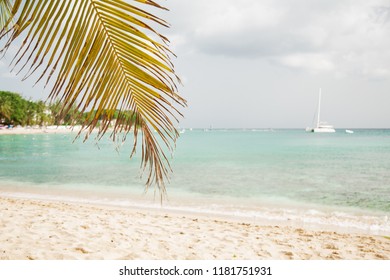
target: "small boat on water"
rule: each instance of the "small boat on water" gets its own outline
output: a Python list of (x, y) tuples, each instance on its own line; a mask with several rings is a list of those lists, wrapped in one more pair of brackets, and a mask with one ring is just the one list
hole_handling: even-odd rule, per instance
[(336, 132), (333, 126), (324, 122), (320, 121), (321, 105), (321, 90), (320, 88), (319, 95), (319, 99), (317, 116), (317, 120), (316, 127), (312, 128), (306, 128), (307, 133), (308, 132), (321, 133), (334, 133)]
[(345, 130), (345, 132), (349, 134), (353, 134), (355, 132), (351, 130)]

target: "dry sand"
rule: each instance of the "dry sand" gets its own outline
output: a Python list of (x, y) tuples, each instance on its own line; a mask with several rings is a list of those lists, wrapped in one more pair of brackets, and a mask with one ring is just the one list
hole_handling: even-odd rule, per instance
[(124, 259), (129, 260), (138, 259), (190, 260), (207, 259), (227, 260), (238, 259), (245, 260), (268, 259), (278, 260), (293, 259), (303, 260), (312, 259), (344, 259), (348, 260), (367, 259), (390, 259), (390, 239), (385, 237), (311, 230), (288, 226), (265, 226), (230, 220), (219, 217), (209, 217), (173, 212), (126, 208), (66, 202), (35, 200), (20, 198), (0, 197), (0, 259), (18, 260), (23, 259), (57, 260), (68, 259)]

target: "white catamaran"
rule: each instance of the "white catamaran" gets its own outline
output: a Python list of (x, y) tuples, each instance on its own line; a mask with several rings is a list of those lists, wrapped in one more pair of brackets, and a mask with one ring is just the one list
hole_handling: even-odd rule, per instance
[(310, 132), (319, 133), (332, 133), (336, 132), (333, 126), (326, 123), (327, 122), (322, 122), (320, 121), (321, 105), (321, 90), (320, 88), (319, 95), (319, 100), (318, 109), (317, 122), (316, 127), (312, 128), (306, 128), (306, 131)]

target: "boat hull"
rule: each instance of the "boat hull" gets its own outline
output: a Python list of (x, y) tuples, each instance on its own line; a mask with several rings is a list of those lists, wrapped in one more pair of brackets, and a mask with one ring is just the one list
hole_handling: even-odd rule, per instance
[(336, 132), (334, 128), (324, 128), (318, 127), (320, 128), (316, 128), (312, 129), (312, 132), (317, 133), (334, 133)]

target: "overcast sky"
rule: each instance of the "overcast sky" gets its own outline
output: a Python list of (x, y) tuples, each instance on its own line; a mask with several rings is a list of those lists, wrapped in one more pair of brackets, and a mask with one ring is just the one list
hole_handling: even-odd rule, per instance
[[(181, 122), (180, 127), (245, 127), (304, 128), (311, 125), (317, 108), (319, 87), (323, 91), (322, 118), (338, 128), (373, 127), (390, 127), (390, 1), (378, 0), (239, 0), (168, 0), (158, 1), (169, 8), (170, 12), (160, 14), (173, 25), (169, 30), (160, 30), (171, 39), (171, 47), (178, 57), (174, 61), (178, 75), (182, 78), (184, 86), (179, 88), (181, 93), (187, 98), (189, 107), (183, 110), (185, 117)], [(22, 93), (26, 97), (46, 99), (48, 92), (39, 87), (31, 88), (32, 82), (22, 82), (7, 70), (7, 61), (0, 63), (0, 88)]]

